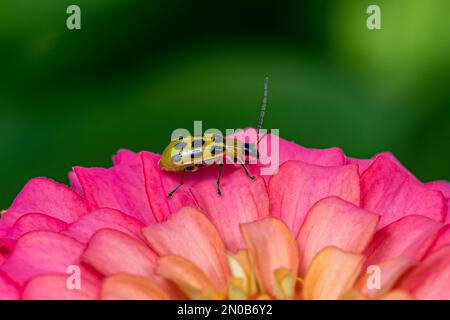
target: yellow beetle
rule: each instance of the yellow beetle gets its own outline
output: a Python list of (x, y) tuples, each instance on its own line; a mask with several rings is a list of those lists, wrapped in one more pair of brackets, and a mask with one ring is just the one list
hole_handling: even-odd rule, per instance
[[(164, 149), (159, 162), (160, 169), (172, 172), (182, 172), (180, 183), (168, 194), (169, 199), (183, 184), (185, 171), (195, 171), (202, 167), (208, 166), (218, 162), (219, 166), (219, 173), (217, 179), (217, 193), (221, 196), (220, 181), (225, 157), (229, 157), (241, 165), (248, 177), (253, 180), (255, 177), (251, 175), (245, 165), (252, 158), (259, 159), (259, 154), (257, 146), (263, 137), (259, 138), (256, 143), (247, 143), (234, 139), (226, 139), (222, 136), (217, 134), (204, 134), (203, 137), (195, 137), (191, 136), (181, 137), (177, 140), (171, 141), (168, 146)], [(262, 127), (267, 102), (268, 82), (267, 76), (264, 82), (264, 95), (257, 129), (258, 134)]]

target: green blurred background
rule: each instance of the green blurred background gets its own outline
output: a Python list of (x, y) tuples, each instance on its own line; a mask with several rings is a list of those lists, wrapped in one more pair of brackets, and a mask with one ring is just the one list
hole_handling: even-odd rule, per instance
[[(0, 14), (0, 208), (6, 208), (27, 180), (36, 176), (46, 176), (67, 183), (67, 173), (73, 165), (90, 166), (110, 166), (111, 156), (120, 148), (159, 151), (168, 143), (172, 130), (181, 127), (192, 128), (194, 120), (204, 120), (204, 128), (239, 128), (256, 125), (261, 100), (264, 75), (270, 76), (269, 101), (265, 126), (280, 129), (281, 136), (309, 147), (340, 146), (349, 156), (370, 157), (377, 152), (390, 150), (422, 180), (450, 179), (450, 57), (450, 2), (446, 0), (271, 1), (141, 0), (40, 0), (2, 0)], [(69, 31), (66, 27), (66, 7), (71, 4), (80, 5), (82, 14), (82, 30)], [(371, 31), (366, 28), (368, 4), (379, 4), (382, 14), (382, 30)]]

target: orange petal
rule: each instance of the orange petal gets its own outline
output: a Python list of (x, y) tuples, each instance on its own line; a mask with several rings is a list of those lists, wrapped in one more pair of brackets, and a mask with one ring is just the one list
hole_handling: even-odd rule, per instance
[(149, 279), (149, 278), (127, 274), (118, 274), (107, 277), (104, 281), (101, 290), (100, 297), (104, 300), (165, 300), (169, 298), (167, 294), (156, 284)]
[(225, 252), (225, 246), (217, 230), (211, 222), (200, 212), (194, 208), (186, 207), (176, 213), (170, 216), (166, 222), (150, 226), (142, 230), (144, 236), (147, 240), (152, 248), (160, 255), (177, 255), (192, 261), (196, 265), (204, 272), (218, 290), (225, 291), (229, 272)]
[(241, 225), (241, 231), (247, 246), (252, 265), (255, 267), (255, 276), (261, 286), (262, 291), (275, 296), (276, 293), (275, 282), (276, 284), (275, 273), (278, 269), (285, 268), (296, 276), (298, 265), (298, 251), (296, 242), (294, 237), (287, 226), (281, 221), (275, 218), (266, 218), (261, 220)]
[(327, 247), (317, 254), (312, 262), (305, 279), (303, 296), (304, 294), (304, 299), (311, 300), (330, 300), (337, 299), (342, 295), (351, 289), (360, 272), (364, 258), (363, 255), (348, 253), (341, 250), (335, 247)]
[(401, 290), (394, 290), (381, 297), (380, 300), (413, 300), (414, 298), (412, 295), (405, 291)]
[(341, 295), (342, 296), (338, 299), (343, 300), (367, 300), (367, 298), (362, 294), (359, 291), (355, 290), (351, 290)]
[(67, 284), (68, 278), (68, 274), (60, 274), (52, 273), (35, 277), (27, 283), (22, 294), (22, 299), (27, 300), (93, 300), (98, 299), (99, 287), (100, 286), (88, 280), (83, 278), (81, 280), (79, 289), (70, 289)]
[(118, 273), (126, 273), (144, 276), (149, 276), (153, 275), (154, 268), (156, 264), (157, 255), (142, 241), (116, 230), (110, 229), (103, 229), (96, 232), (89, 242), (87, 247), (83, 255), (82, 259), (93, 267), (98, 271), (106, 276)]
[(219, 294), (214, 288), (211, 282), (202, 270), (189, 260), (179, 256), (164, 256), (159, 259), (156, 271), (157, 274), (175, 283), (190, 299), (219, 298)]
[(300, 263), (299, 272), (300, 276), (304, 276), (311, 262), (318, 252), (328, 246), (334, 246), (348, 252), (357, 253), (361, 253), (369, 243), (375, 232), (379, 216), (358, 207), (338, 197), (328, 197), (316, 203), (309, 212), (297, 238), (300, 256)]

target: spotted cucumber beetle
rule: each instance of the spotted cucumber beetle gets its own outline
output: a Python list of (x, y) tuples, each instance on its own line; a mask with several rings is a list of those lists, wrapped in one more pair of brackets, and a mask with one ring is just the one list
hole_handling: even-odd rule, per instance
[[(202, 167), (208, 166), (214, 163), (219, 163), (219, 171), (217, 179), (217, 194), (221, 196), (220, 181), (225, 157), (233, 158), (235, 163), (239, 163), (245, 172), (248, 178), (255, 179), (249, 172), (245, 165), (248, 163), (250, 158), (254, 158), (259, 159), (259, 153), (257, 147), (259, 143), (265, 135), (258, 139), (256, 143), (248, 143), (240, 141), (235, 138), (229, 139), (224, 139), (224, 137), (217, 134), (205, 134), (201, 137), (192, 137), (194, 136), (181, 137), (177, 140), (171, 141), (168, 146), (164, 149), (159, 162), (159, 169), (172, 172), (182, 172), (180, 182), (168, 195), (169, 199), (183, 185), (185, 172), (188, 171), (195, 171)], [(266, 77), (264, 83), (264, 92), (262, 105), (257, 130), (258, 135), (262, 127), (267, 102), (268, 84), (268, 77)]]

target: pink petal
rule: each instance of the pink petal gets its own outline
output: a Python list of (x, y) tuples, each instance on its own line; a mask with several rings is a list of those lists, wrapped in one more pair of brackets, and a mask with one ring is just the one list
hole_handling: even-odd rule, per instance
[[(279, 164), (280, 166), (287, 161), (292, 160), (296, 160), (315, 165), (324, 166), (340, 166), (345, 164), (345, 156), (340, 148), (318, 149), (306, 148), (297, 144), (283, 139), (270, 133), (261, 139), (258, 147), (262, 154), (267, 154), (271, 157), (272, 140), (275, 138), (279, 140)], [(256, 143), (256, 130), (252, 128), (248, 128), (235, 133), (228, 137), (234, 137), (242, 141), (251, 142)], [(259, 165), (253, 165), (249, 167), (253, 173), (258, 175), (260, 174)], [(267, 181), (271, 176), (263, 176)], [(269, 165), (261, 165), (265, 167)]]
[(91, 212), (85, 215), (75, 222), (69, 225), (67, 229), (64, 233), (69, 236), (70, 236), (83, 243), (86, 243), (98, 230), (108, 228), (117, 230), (141, 240), (142, 238), (140, 231), (144, 226), (144, 224), (135, 218), (125, 214), (117, 210), (105, 208), (106, 209), (99, 209)]
[(3, 261), (9, 256), (15, 245), (15, 241), (14, 239), (6, 238), (1, 238), (0, 241), (0, 265), (2, 265)]
[(68, 173), (71, 189), (81, 196), (84, 197), (84, 192), (80, 182), (75, 172), (72, 171)]
[(10, 221), (9, 225), (7, 222), (5, 224), (5, 216), (2, 215), (7, 213), (5, 212), (7, 211), (0, 211), (0, 238), (5, 237), (9, 234), (11, 228), (13, 223)]
[(13, 251), (0, 268), (4, 272), (13, 280), (21, 285), (30, 279), (40, 274), (53, 272), (60, 273), (65, 273), (69, 265), (79, 265), (79, 257), (81, 256), (84, 246), (77, 241), (61, 234), (47, 231), (36, 231), (25, 234), (18, 240)]
[(91, 210), (106, 208), (116, 209), (132, 216), (147, 224), (155, 223), (155, 219), (149, 205), (145, 189), (143, 168), (141, 164), (137, 165), (132, 165), (120, 164), (110, 169), (98, 168), (85, 168), (75, 167), (74, 170), (83, 188), (87, 202)]
[(445, 246), (450, 245), (450, 225), (448, 224), (446, 225), (440, 229), (432, 245), (428, 251), (427, 255), (436, 251), (440, 249)]
[(160, 155), (148, 152), (142, 152), (141, 157), (144, 169), (145, 177), (145, 185), (149, 203), (153, 211), (157, 221), (164, 221), (174, 212), (185, 206), (191, 206), (195, 208), (196, 204), (189, 191), (189, 187), (194, 182), (204, 177), (206, 172), (210, 172), (212, 168), (206, 168), (192, 174), (187, 173), (185, 177), (185, 184), (169, 199), (167, 195), (172, 189), (180, 183), (180, 173), (162, 171), (158, 165)]
[(18, 218), (27, 213), (41, 213), (69, 223), (76, 220), (87, 212), (87, 207), (83, 198), (66, 186), (57, 183), (49, 179), (43, 178), (34, 178), (28, 182), (16, 198), (6, 214), (2, 218), (11, 226)]
[(367, 259), (366, 265), (374, 265), (387, 260), (401, 256), (417, 260), (423, 259), (422, 258), (432, 243), (442, 225), (434, 220), (423, 216), (415, 215), (409, 215), (383, 228), (376, 233), (373, 240), (366, 251)]
[(280, 167), (279, 172), (269, 180), (269, 193), (271, 208), (271, 214), (285, 221), (292, 231), (296, 234), (302, 224), (309, 209), (318, 201), (329, 196), (337, 196), (357, 206), (360, 204), (360, 198), (359, 177), (356, 165), (349, 165), (338, 167), (324, 167), (311, 165), (298, 161), (289, 161)]
[(404, 167), (401, 163), (392, 153), (388, 152), (383, 152), (374, 156), (373, 158), (369, 159), (360, 159), (349, 157), (346, 158), (346, 164), (355, 164), (359, 166), (359, 172), (361, 176), (378, 158), (385, 158), (389, 159), (397, 165), (398, 169), (408, 176), (412, 179), (416, 181), (419, 181), (413, 174)]
[(9, 235), (10, 238), (16, 239), (20, 237), (26, 233), (33, 231), (47, 231), (60, 232), (66, 229), (67, 225), (65, 222), (47, 215), (39, 213), (30, 213), (21, 216), (14, 224)]
[(297, 239), (300, 255), (300, 266), (299, 270), (300, 276), (304, 276), (311, 262), (318, 252), (328, 246), (335, 246), (347, 252), (356, 253), (362, 253), (374, 235), (379, 218), (379, 216), (358, 207), (337, 197), (329, 197), (319, 201), (311, 208), (299, 233)]
[(287, 141), (283, 141), (280, 148), (285, 148), (286, 151), (289, 147), (291, 151), (282, 156), (282, 162), (286, 158), (286, 161), (291, 160), (298, 160), (306, 163), (311, 164), (322, 166), (339, 166), (345, 164), (345, 157), (343, 152), (340, 148), (335, 147), (324, 149), (307, 148), (303, 147), (291, 142)]
[[(323, 166), (339, 166), (345, 164), (345, 156), (341, 149), (335, 147), (327, 149), (320, 149), (306, 148), (299, 145), (276, 136), (279, 140), (280, 165), (289, 160), (296, 160), (311, 164)], [(259, 148), (268, 148), (267, 150), (271, 151), (271, 142), (275, 135), (269, 133), (264, 137), (262, 138), (259, 144)], [(235, 137), (244, 141), (246, 136), (252, 136), (251, 131), (256, 131), (252, 128), (247, 128), (231, 136), (231, 137)], [(253, 136), (256, 137), (256, 132)], [(257, 142), (255, 141), (247, 141), (250, 142)]]
[[(306, 148), (292, 142), (282, 139), (278, 137), (279, 141), (280, 161), (280, 165), (290, 160), (296, 160), (315, 165), (322, 166), (340, 166), (345, 164), (345, 156), (341, 149), (335, 147), (327, 149), (320, 149)], [(275, 136), (269, 133), (267, 136), (263, 138), (259, 144), (260, 148), (271, 148), (271, 141)]]
[(209, 277), (216, 288), (225, 289), (229, 273), (225, 253), (225, 247), (217, 230), (211, 222), (200, 212), (193, 208), (186, 207), (169, 217), (167, 221), (163, 223), (153, 225), (143, 229), (143, 234), (154, 250), (160, 255), (178, 255), (192, 261)]
[(101, 284), (104, 278), (104, 276), (87, 263), (81, 261), (80, 264), (80, 269), (82, 277), (88, 281), (90, 281), (90, 283), (100, 287)]
[(126, 164), (129, 165), (140, 165), (141, 160), (139, 154), (126, 149), (120, 149), (117, 154), (113, 156), (113, 161), (114, 165)]
[(0, 274), (0, 300), (15, 300), (19, 299), (20, 296), (19, 289), (16, 284), (13, 283), (8, 277), (1, 273)]
[(36, 277), (29, 281), (25, 287), (22, 295), (22, 299), (27, 300), (89, 300), (98, 299), (99, 293), (99, 286), (87, 280), (82, 278), (80, 283), (82, 288), (78, 289), (69, 289), (66, 283), (70, 274), (49, 274), (47, 275), (43, 275)]
[(210, 219), (215, 225), (221, 234), (228, 248), (233, 251), (244, 247), (244, 242), (238, 226), (242, 223), (251, 222), (269, 215), (269, 200), (267, 190), (263, 179), (259, 177), (252, 181), (246, 175), (243, 171), (238, 169), (228, 175), (223, 177), (221, 185), (222, 195), (218, 197), (216, 186), (216, 177), (211, 177), (201, 180), (190, 189), (200, 208)]
[[(369, 266), (364, 270), (362, 272), (362, 277), (358, 281), (356, 287), (365, 295), (371, 298), (379, 297), (389, 292), (404, 273), (416, 264), (416, 260), (406, 257), (400, 256), (390, 260), (383, 261), (374, 266)], [(373, 287), (373, 277), (375, 276), (375, 272), (379, 272), (380, 278), (379, 288)], [(376, 269), (372, 267), (378, 267)]]
[(361, 178), (362, 204), (365, 209), (380, 214), (381, 218), (379, 228), (384, 226), (405, 216), (414, 214), (421, 215), (440, 221), (444, 221), (446, 213), (446, 206), (444, 198), (440, 192), (430, 190), (411, 175), (405, 171), (405, 169), (399, 165), (398, 161), (388, 154), (380, 154), (373, 163), (364, 173)]
[(444, 197), (449, 198), (450, 198), (450, 182), (442, 180), (438, 180), (440, 181), (434, 181), (426, 183), (425, 182), (425, 186), (432, 190), (439, 191), (443, 193)]
[(401, 281), (398, 286), (398, 288), (411, 292), (417, 299), (426, 300), (430, 299), (449, 300), (450, 298), (450, 246), (446, 246), (435, 252), (429, 256), (419, 265), (408, 273)]
[(360, 175), (362, 175), (372, 163), (374, 161), (371, 159), (361, 159), (349, 157), (347, 157), (346, 160), (346, 164), (353, 164), (358, 166), (358, 171)]
[(446, 217), (446, 223), (450, 223), (450, 182), (442, 180), (438, 181), (435, 181), (426, 183), (425, 186), (432, 190), (438, 191), (442, 192), (442, 193), (446, 199), (447, 212)]
[(448, 199), (447, 200), (447, 211), (446, 218), (445, 222), (448, 223), (450, 223), (450, 198)]
[(142, 241), (134, 238), (122, 232), (110, 229), (103, 229), (94, 234), (89, 242), (88, 246), (83, 255), (82, 260), (90, 265), (104, 275), (108, 276), (113, 274), (122, 272), (137, 275), (148, 276), (152, 276), (156, 263), (157, 255)]

